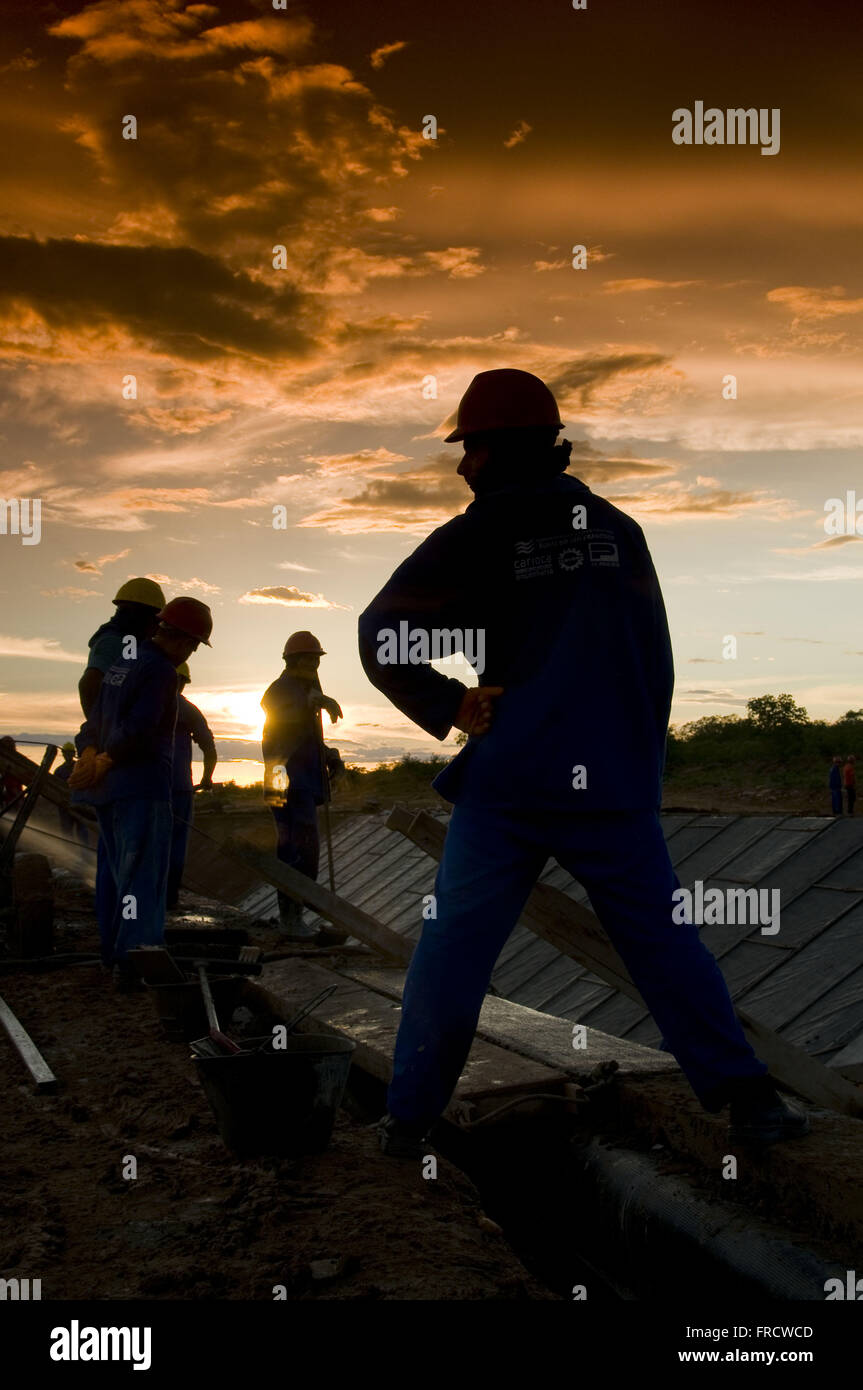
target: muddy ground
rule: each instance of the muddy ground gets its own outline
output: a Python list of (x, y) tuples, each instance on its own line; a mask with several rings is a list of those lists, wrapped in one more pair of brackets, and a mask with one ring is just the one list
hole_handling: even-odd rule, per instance
[[(0, 1200), (6, 1218), (0, 1233), (0, 1277), (41, 1279), (44, 1299), (272, 1300), (275, 1286), (285, 1286), (287, 1299), (444, 1300), (549, 1300), (557, 1298), (529, 1274), (482, 1211), (476, 1190), (464, 1175), (440, 1157), (437, 1181), (423, 1180), (416, 1165), (383, 1157), (364, 1117), (340, 1111), (329, 1150), (308, 1158), (236, 1160), (223, 1146), (185, 1045), (166, 1040), (148, 995), (116, 996), (97, 963), (44, 972), (0, 974), (0, 991), (37, 1044), (61, 1084), (55, 1094), (37, 1093), (4, 1034), (0, 1034), (4, 1085), (0, 1089), (0, 1130), (4, 1136)], [(63, 881), (57, 906), (56, 952), (97, 949), (89, 892)], [(129, 1155), (137, 1160), (137, 1179), (123, 1178)], [(246, 1017), (244, 1027), (253, 1034), (261, 1023)]]

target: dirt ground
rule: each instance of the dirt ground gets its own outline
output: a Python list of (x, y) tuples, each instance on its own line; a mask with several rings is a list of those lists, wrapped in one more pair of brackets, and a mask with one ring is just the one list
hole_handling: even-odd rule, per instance
[[(0, 1128), (4, 1143), (0, 1203), (7, 1217), (0, 1234), (0, 1277), (42, 1279), (42, 1299), (272, 1300), (281, 1284), (288, 1299), (461, 1300), (553, 1300), (557, 1297), (532, 1278), (482, 1211), (475, 1187), (441, 1157), (436, 1180), (423, 1180), (416, 1165), (386, 1158), (363, 1121), (341, 1110), (328, 1151), (302, 1159), (236, 1159), (223, 1147), (185, 1045), (166, 1040), (148, 995), (116, 996), (97, 963), (41, 972), (0, 975), (0, 990), (61, 1082), (56, 1094), (37, 1093), (3, 1033), (0, 1042), (5, 1084), (0, 1090)], [(89, 894), (66, 881), (57, 910), (57, 952), (96, 949)], [(137, 1179), (122, 1176), (129, 1154), (137, 1160)]]

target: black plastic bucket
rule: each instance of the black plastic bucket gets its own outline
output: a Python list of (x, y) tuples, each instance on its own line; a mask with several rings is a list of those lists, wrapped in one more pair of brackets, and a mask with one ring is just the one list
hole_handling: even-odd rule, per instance
[[(207, 1034), (209, 1028), (199, 980), (195, 978), (182, 982), (149, 985), (163, 1030), (168, 1037), (176, 1041), (190, 1041)], [(211, 976), (210, 985), (216, 1010), (220, 1019), (228, 1020), (237, 1005), (245, 976)]]
[[(266, 1155), (289, 1156), (321, 1152), (327, 1147), (346, 1086), (355, 1042), (330, 1034), (288, 1034), (284, 1048), (193, 1058), (224, 1144), (242, 1158)], [(243, 1040), (245, 1048), (253, 1049), (268, 1039), (260, 1038)]]

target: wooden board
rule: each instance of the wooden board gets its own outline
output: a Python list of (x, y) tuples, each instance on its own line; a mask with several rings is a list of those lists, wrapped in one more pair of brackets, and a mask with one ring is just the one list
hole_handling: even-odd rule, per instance
[[(621, 1073), (642, 1075), (679, 1074), (679, 1066), (670, 1054), (627, 1041), (594, 1029), (586, 1029), (586, 1048), (575, 1050), (572, 1046), (572, 1022), (566, 1019), (541, 1013), (509, 1000), (487, 995), (483, 1002), (477, 1029), (477, 1037), (573, 1076), (581, 1076), (601, 1064), (615, 1060)], [(374, 966), (338, 966), (338, 973), (397, 1001), (401, 1000), (405, 973), (399, 969)]]
[(193, 892), (236, 907), (261, 883), (261, 876), (254, 868), (236, 859), (227, 859), (219, 843), (192, 825), (189, 837), (183, 876), (183, 886)]
[[(89, 826), (93, 826), (96, 820), (95, 813), (91, 808), (82, 804), (71, 804), (67, 783), (48, 772), (40, 783), (39, 794), (54, 805), (67, 811), (70, 816), (83, 822)], [(7, 771), (28, 787), (40, 773), (40, 766), (16, 750), (12, 752), (0, 748), (0, 771)]]
[(30, 1037), (8, 1005), (0, 997), (0, 1022), (38, 1089), (49, 1090), (56, 1088), (57, 1080)]
[[(387, 1084), (391, 1078), (392, 1056), (401, 1015), (400, 1004), (354, 980), (318, 965), (296, 960), (267, 965), (251, 989), (263, 991), (272, 1009), (287, 1018), (320, 990), (336, 982), (339, 988), (298, 1026), (301, 1033), (332, 1032), (356, 1042), (355, 1061), (360, 1068)], [(538, 1092), (562, 1095), (571, 1078), (565, 1073), (476, 1038), (446, 1115), (455, 1119), (466, 1102), (480, 1110), (495, 1108), (490, 1102), (520, 1094)]]
[(243, 839), (228, 840), (220, 846), (222, 853), (229, 858), (245, 864), (256, 871), (260, 877), (296, 900), (313, 909), (321, 916), (360, 941), (381, 951), (385, 956), (407, 965), (413, 952), (412, 944), (387, 928), (356, 906)]
[(0, 846), (0, 873), (10, 871), (13, 863), (16, 846), (35, 804), (41, 789), (49, 773), (49, 769), (58, 751), (57, 746), (48, 744), (42, 762), (28, 786), (27, 792), (11, 826)]

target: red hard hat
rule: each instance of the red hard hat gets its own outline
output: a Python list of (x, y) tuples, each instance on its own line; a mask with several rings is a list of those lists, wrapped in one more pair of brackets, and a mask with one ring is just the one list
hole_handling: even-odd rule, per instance
[(493, 430), (539, 427), (563, 428), (556, 400), (548, 386), (533, 374), (517, 369), (495, 369), (476, 374), (459, 403), (456, 428), (443, 441), (449, 443), (461, 441), (466, 435)]
[(189, 636), (194, 637), (211, 647), (209, 640), (213, 627), (213, 621), (210, 608), (202, 602), (190, 596), (181, 596), (170, 600), (157, 616), (160, 622), (176, 628)]
[(291, 635), (288, 639), (283, 650), (283, 657), (302, 654), (313, 654), (322, 655), (326, 654), (318, 639), (310, 631), (299, 631)]

